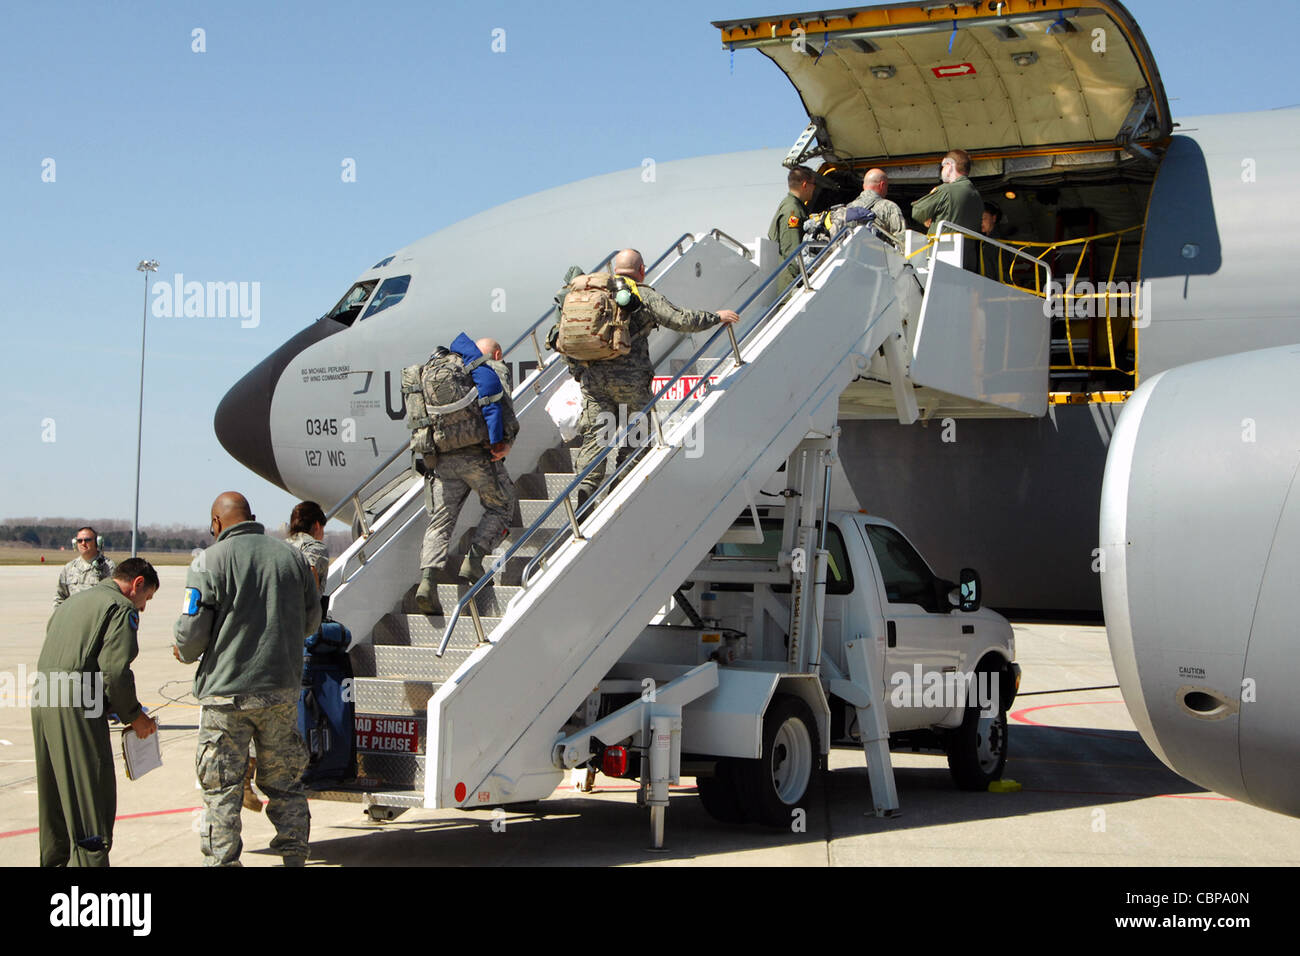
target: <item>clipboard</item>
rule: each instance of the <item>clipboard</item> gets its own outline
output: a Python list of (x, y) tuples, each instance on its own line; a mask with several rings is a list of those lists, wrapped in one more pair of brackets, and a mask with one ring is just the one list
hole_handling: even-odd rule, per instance
[(136, 781), (149, 772), (162, 766), (159, 736), (157, 732), (144, 739), (139, 738), (131, 727), (127, 726), (122, 730), (121, 747), (126, 774), (129, 780)]

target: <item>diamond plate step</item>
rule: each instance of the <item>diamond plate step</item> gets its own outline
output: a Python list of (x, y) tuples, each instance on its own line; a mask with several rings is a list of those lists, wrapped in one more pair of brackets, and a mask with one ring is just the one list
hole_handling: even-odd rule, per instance
[[(486, 617), (503, 617), (508, 602), (523, 589), (518, 586), (493, 585), (483, 589), (474, 597), (480, 615)], [(461, 583), (459, 584), (438, 584), (438, 597), (445, 614), (449, 615), (472, 585)], [(467, 605), (461, 616), (466, 617), (470, 613)]]
[(425, 755), (357, 753), (357, 783), (370, 788), (410, 788), (423, 787), (424, 781)]
[(424, 803), (424, 793), (423, 786), (408, 789), (395, 787), (376, 790), (376, 787), (382, 787), (382, 781), (375, 780), (364, 783), (337, 784), (318, 789), (306, 788), (306, 794), (309, 799), (315, 799), (390, 807), (421, 808)]
[[(576, 474), (572, 472), (547, 472), (528, 476), (527, 480), (521, 480), (517, 483), (522, 493), (526, 493), (527, 499), (538, 499), (544, 495), (548, 500), (552, 500), (566, 488), (575, 478)], [(532, 543), (528, 542), (525, 547)]]
[[(374, 645), (436, 646), (440, 643), (447, 618), (441, 616), (429, 617), (419, 614), (391, 614), (386, 616), (376, 625), (373, 635)], [(448, 654), (453, 647), (471, 649), (477, 644), (477, 637), (468, 608), (457, 622), (448, 646)], [(485, 631), (490, 632), (501, 620), (501, 616), (481, 614)], [(355, 656), (353, 662), (354, 672), (358, 662)], [(449, 610), (455, 605), (450, 605), (445, 609)]]
[(436, 656), (437, 646), (378, 645), (373, 648), (376, 674), (389, 679), (424, 680), (440, 683), (448, 680), (472, 652), (473, 648), (449, 646), (441, 658)]
[(397, 716), (425, 716), (428, 702), (439, 685), (432, 681), (360, 677), (354, 679), (354, 702), (356, 711), (367, 714)]
[[(551, 499), (520, 499), (519, 504), (521, 519), (527, 526), (531, 526), (551, 504)], [(554, 529), (567, 526), (568, 522), (567, 512), (562, 503), (546, 518), (540, 527), (544, 529)]]

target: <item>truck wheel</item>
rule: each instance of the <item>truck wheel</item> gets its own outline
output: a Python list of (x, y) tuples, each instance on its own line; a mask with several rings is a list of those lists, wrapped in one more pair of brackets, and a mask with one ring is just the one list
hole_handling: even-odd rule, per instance
[(819, 755), (817, 726), (807, 705), (799, 698), (783, 695), (773, 698), (764, 717), (763, 730), (763, 754), (761, 758), (735, 761), (740, 801), (748, 819), (771, 827), (790, 828), (795, 810), (803, 806), (816, 780)]
[(697, 777), (697, 788), (700, 799), (706, 811), (716, 820), (726, 823), (746, 823), (744, 810), (736, 786), (735, 761), (730, 758), (719, 758), (716, 763), (713, 777)]
[(959, 789), (971, 791), (986, 790), (990, 783), (1001, 778), (1007, 758), (1007, 720), (1000, 698), (992, 703), (996, 713), (987, 717), (978, 703), (968, 706), (961, 725), (947, 737), (946, 747), (950, 772), (955, 783)]

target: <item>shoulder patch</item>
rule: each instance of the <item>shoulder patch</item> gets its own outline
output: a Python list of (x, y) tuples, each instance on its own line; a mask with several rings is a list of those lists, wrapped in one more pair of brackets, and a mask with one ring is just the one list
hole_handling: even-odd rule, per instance
[(787, 225), (791, 228), (797, 228), (799, 225), (799, 218), (795, 215), (791, 215), (787, 221)]
[(138, 630), (139, 618), (139, 612), (133, 608), (128, 615), (128, 624), (132, 630)]

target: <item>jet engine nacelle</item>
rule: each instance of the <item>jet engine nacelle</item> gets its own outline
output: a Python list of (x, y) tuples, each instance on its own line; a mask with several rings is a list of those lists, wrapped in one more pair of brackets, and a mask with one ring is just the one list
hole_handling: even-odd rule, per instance
[(1300, 345), (1230, 355), (1170, 369), (1145, 382), (1127, 402), (1110, 443), (1101, 499), (1102, 597), (1111, 652), (1126, 705), (1145, 742), (1168, 767), (1199, 785), (1268, 809), (1300, 816), (1300, 569)]

